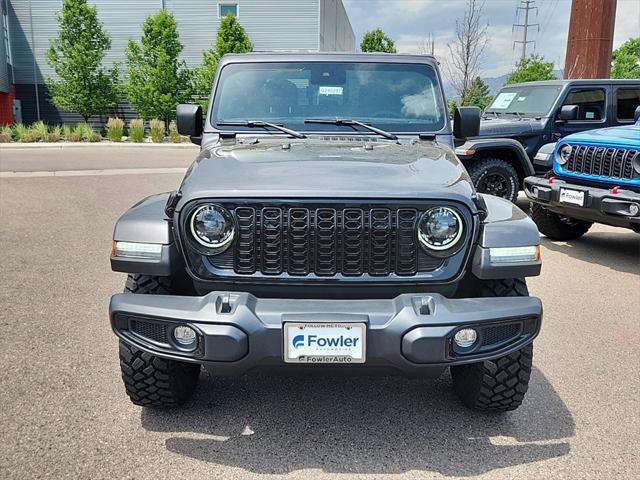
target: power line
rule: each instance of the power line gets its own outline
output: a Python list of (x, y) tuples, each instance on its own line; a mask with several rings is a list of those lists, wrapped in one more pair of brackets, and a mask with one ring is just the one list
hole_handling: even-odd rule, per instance
[(559, 0), (553, 0), (553, 4), (550, 4), (552, 0), (548, 0), (549, 9), (542, 22), (539, 33), (539, 38), (543, 38), (546, 31), (551, 22), (550, 22), (554, 15), (557, 5), (558, 7)]
[(516, 43), (522, 45), (521, 61), (526, 60), (526, 55), (527, 45), (531, 43), (535, 45), (535, 41), (532, 40), (528, 40), (529, 28), (534, 26), (538, 27), (539, 32), (539, 23), (529, 23), (529, 12), (535, 9), (536, 19), (538, 14), (538, 7), (534, 7), (535, 0), (521, 0), (519, 5), (516, 10), (516, 19), (520, 11), (524, 11), (524, 23), (520, 24), (513, 23), (512, 31), (518, 28), (522, 28), (523, 34), (523, 39), (514, 41), (514, 48)]

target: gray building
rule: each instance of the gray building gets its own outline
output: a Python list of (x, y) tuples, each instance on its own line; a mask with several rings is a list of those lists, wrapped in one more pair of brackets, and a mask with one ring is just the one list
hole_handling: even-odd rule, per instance
[[(181, 42), (184, 46), (182, 57), (190, 68), (201, 63), (203, 51), (213, 47), (220, 19), (230, 12), (237, 16), (254, 45), (255, 51), (355, 51), (355, 36), (341, 0), (89, 0), (90, 4), (97, 6), (99, 18), (111, 36), (113, 46), (105, 59), (105, 64), (124, 63), (126, 46), (129, 39), (140, 39), (144, 19), (163, 8), (172, 13), (177, 21)], [(0, 89), (2, 93), (4, 70), (7, 78), (7, 91), (13, 85), (18, 113), (16, 117), (27, 123), (42, 119), (51, 123), (80, 121), (80, 116), (58, 110), (49, 100), (44, 81), (45, 76), (54, 74), (46, 62), (46, 53), (51, 39), (58, 34), (57, 15), (61, 8), (62, 0), (0, 0), (3, 6), (3, 23), (6, 27), (6, 54), (0, 51)], [(124, 102), (114, 114), (129, 117), (133, 114)]]

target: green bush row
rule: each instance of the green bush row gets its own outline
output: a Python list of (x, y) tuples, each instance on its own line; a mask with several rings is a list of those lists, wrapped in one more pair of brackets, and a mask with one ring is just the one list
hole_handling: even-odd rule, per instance
[[(21, 124), (16, 124), (12, 126), (4, 126), (0, 128), (0, 143), (19, 142), (25, 143), (44, 142), (56, 142), (63, 140), (70, 142), (100, 142), (104, 137), (87, 123), (80, 123), (74, 126), (66, 125), (49, 125), (41, 121), (28, 126)], [(125, 135), (125, 122), (118, 118), (109, 118), (105, 126), (105, 135), (108, 140), (120, 143)], [(128, 132), (130, 141), (137, 143), (143, 142), (145, 137), (145, 122), (141, 119), (133, 119), (129, 124)], [(165, 139), (165, 121), (154, 119), (149, 122), (149, 136), (154, 143), (163, 143)], [(168, 134), (168, 140), (173, 143), (179, 143), (183, 141), (183, 137), (178, 133), (176, 124), (173, 120), (169, 125)]]

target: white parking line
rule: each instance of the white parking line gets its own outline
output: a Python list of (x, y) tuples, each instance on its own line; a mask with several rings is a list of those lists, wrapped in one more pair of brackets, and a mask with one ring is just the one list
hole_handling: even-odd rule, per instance
[(90, 176), (126, 175), (147, 174), (159, 174), (184, 173), (187, 169), (183, 167), (168, 167), (166, 168), (142, 168), (120, 169), (72, 170), (50, 171), (8, 171), (0, 172), (0, 178), (27, 178), (50, 177)]

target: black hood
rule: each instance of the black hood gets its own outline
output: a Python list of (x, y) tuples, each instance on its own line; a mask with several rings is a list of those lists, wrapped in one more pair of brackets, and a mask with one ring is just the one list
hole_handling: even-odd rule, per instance
[(180, 189), (181, 199), (177, 208), (192, 200), (200, 198), (331, 198), (411, 199), (446, 198), (466, 203), (472, 208), (473, 186), (465, 169), (449, 147), (432, 142), (422, 141), (398, 143), (388, 141), (364, 142), (344, 140), (303, 139), (297, 140), (260, 138), (259, 143), (243, 143), (212, 146), (203, 149), (186, 174)]
[(480, 137), (504, 137), (527, 136), (532, 136), (541, 133), (544, 129), (544, 123), (540, 120), (531, 119), (505, 118), (495, 118), (489, 117), (482, 120), (480, 126)]

